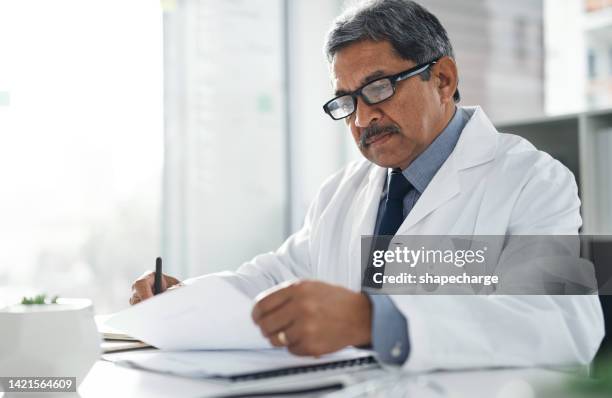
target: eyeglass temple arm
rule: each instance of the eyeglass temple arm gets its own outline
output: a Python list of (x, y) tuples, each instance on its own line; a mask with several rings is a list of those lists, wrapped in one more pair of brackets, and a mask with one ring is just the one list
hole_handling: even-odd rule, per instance
[(396, 81), (401, 81), (416, 75), (420, 74), (433, 65), (437, 63), (437, 61), (433, 61), (424, 65), (420, 68), (412, 72), (406, 74), (397, 78)]

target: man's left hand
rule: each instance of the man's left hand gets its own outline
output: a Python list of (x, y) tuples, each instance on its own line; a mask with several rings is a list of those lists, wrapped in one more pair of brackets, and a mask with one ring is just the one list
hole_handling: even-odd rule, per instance
[(317, 356), (336, 351), (349, 345), (358, 346), (371, 344), (371, 305), (369, 299), (363, 294), (322, 282), (303, 280), (265, 292), (257, 301), (252, 312), (252, 318), (260, 328), (263, 334), (275, 346), (287, 346), (288, 350), (297, 355), (310, 355)]

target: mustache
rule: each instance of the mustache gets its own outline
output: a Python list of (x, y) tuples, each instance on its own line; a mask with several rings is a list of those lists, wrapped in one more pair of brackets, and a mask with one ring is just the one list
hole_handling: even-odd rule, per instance
[(359, 142), (359, 148), (367, 148), (370, 144), (367, 143), (368, 140), (374, 137), (384, 134), (388, 133), (393, 134), (399, 134), (401, 131), (399, 127), (395, 125), (391, 124), (392, 125), (381, 126), (374, 124), (364, 129), (361, 135)]

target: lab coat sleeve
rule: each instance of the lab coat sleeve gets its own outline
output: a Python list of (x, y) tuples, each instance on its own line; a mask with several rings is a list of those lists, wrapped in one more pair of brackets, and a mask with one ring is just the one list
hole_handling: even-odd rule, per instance
[[(509, 295), (491, 295), (487, 296), (392, 296), (392, 300), (407, 318), (411, 343), (410, 357), (403, 366), (409, 370), (455, 369), (460, 368), (506, 366), (566, 365), (587, 364), (592, 360), (604, 335), (603, 317), (600, 304), (597, 296)], [(581, 224), (579, 212), (579, 202), (574, 176), (558, 162), (547, 157), (535, 164), (517, 200), (509, 221), (508, 234), (525, 235), (545, 234), (554, 235), (576, 235)]]

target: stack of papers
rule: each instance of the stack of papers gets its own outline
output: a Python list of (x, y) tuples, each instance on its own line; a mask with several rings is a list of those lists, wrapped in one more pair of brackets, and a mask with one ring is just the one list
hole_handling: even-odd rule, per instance
[(104, 339), (110, 341), (130, 341), (137, 342), (138, 340), (134, 338), (107, 325), (106, 322), (112, 315), (96, 315), (95, 320), (99, 333), (101, 333)]
[(106, 340), (101, 343), (101, 349), (104, 354), (120, 352), (150, 348), (151, 346), (143, 342), (137, 341), (130, 341), (110, 340)]
[(148, 344), (140, 341), (126, 334), (116, 330), (106, 325), (106, 320), (108, 320), (111, 315), (96, 315), (95, 320), (99, 333), (103, 335), (103, 340), (101, 344), (101, 349), (104, 354), (109, 353), (140, 349), (152, 347)]
[(287, 375), (307, 372), (321, 371), (339, 367), (346, 368), (358, 366), (377, 366), (370, 351), (351, 348), (316, 358), (294, 356), (285, 349), (276, 349), (250, 350), (219, 350), (174, 352), (160, 351), (139, 351), (122, 354), (115, 354), (105, 357), (120, 365), (156, 372), (173, 374), (187, 377), (202, 378), (219, 378), (235, 380), (245, 380)]
[(210, 275), (196, 280), (191, 284), (167, 291), (126, 309), (109, 317), (104, 324), (134, 338), (164, 350), (240, 349), (270, 348), (268, 340), (263, 337), (251, 318), (252, 300), (218, 275)]
[(104, 358), (117, 364), (140, 369), (189, 377), (240, 381), (317, 372), (332, 369), (373, 367), (377, 365), (370, 351), (351, 348), (316, 358), (294, 356), (285, 349), (274, 349), (251, 319), (252, 300), (220, 276), (209, 275), (177, 289), (172, 289), (111, 316), (105, 321), (105, 327), (113, 328), (115, 333), (124, 334), (161, 349), (107, 354)]

